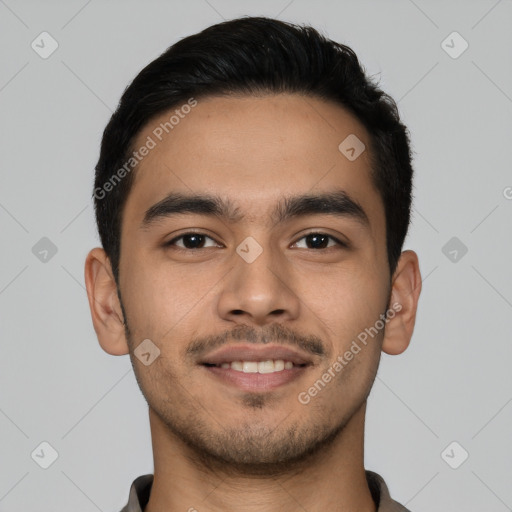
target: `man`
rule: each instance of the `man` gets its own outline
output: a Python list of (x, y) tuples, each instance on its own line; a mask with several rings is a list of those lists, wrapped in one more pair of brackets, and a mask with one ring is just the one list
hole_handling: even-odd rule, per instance
[(391, 99), (367, 78), (352, 49), (324, 38), (310, 27), (300, 27), (267, 18), (242, 18), (219, 24), (178, 42), (144, 69), (126, 90), (104, 133), (97, 167), (94, 195), (98, 227), (103, 247), (91, 250), (85, 264), (85, 278), (94, 327), (103, 350), (112, 355), (130, 354), (137, 381), (148, 404), (155, 472), (135, 479), (124, 512), (205, 511), (406, 511), (391, 498), (384, 480), (376, 473), (364, 470), (363, 447), (366, 402), (378, 369), (381, 351), (399, 355), (409, 346), (422, 282), (416, 253), (402, 250), (410, 217), (412, 170), (408, 134)]

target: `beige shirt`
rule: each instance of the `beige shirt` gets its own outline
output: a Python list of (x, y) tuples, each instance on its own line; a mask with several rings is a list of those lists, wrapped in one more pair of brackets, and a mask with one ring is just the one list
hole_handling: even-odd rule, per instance
[[(382, 477), (376, 473), (366, 470), (366, 476), (372, 497), (376, 504), (378, 512), (411, 512), (391, 498), (386, 484)], [(144, 509), (148, 502), (153, 481), (153, 474), (149, 474), (138, 477), (134, 480), (130, 489), (129, 500), (127, 504), (120, 512), (143, 512)]]

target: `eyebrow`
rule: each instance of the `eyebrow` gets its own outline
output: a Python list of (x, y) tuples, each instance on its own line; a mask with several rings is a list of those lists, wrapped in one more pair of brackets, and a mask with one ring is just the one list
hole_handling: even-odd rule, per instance
[[(339, 190), (327, 193), (292, 196), (282, 198), (272, 211), (270, 220), (271, 224), (281, 224), (293, 218), (310, 215), (321, 214), (333, 215), (342, 218), (349, 218), (356, 221), (366, 228), (370, 227), (369, 219), (363, 207), (344, 190)], [(146, 210), (141, 226), (142, 229), (148, 229), (160, 220), (183, 214), (192, 214), (219, 217), (231, 223), (241, 222), (245, 217), (231, 201), (216, 195), (204, 194), (187, 195), (180, 193), (171, 193), (164, 198)]]

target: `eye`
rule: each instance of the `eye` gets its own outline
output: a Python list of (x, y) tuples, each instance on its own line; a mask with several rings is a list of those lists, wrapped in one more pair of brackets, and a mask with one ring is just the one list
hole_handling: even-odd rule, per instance
[[(330, 235), (323, 233), (317, 232), (313, 232), (306, 235), (298, 240), (306, 240), (306, 245), (310, 245), (313, 247), (304, 247), (307, 249), (324, 249), (332, 247), (337, 245), (344, 247), (349, 247), (338, 239)], [(329, 241), (334, 241), (335, 244), (329, 245)], [(299, 244), (297, 241), (295, 245)]]
[[(208, 247), (213, 247), (218, 246), (217, 242), (210, 237), (202, 233), (190, 232), (191, 233), (186, 233), (175, 238), (166, 243), (165, 246), (174, 246), (178, 248), (178, 249), (187, 250), (187, 249), (192, 250), (202, 249)], [(204, 242), (208, 239), (215, 243), (211, 245), (207, 246)], [(182, 241), (181, 245), (176, 242)]]
[[(193, 232), (189, 232), (174, 238), (164, 244), (167, 247), (174, 247), (180, 250), (196, 250), (211, 247), (219, 247), (219, 245), (214, 239), (203, 233)], [(301, 238), (293, 245), (297, 246), (301, 240), (305, 240), (306, 246), (298, 248), (313, 249), (328, 249), (336, 246), (347, 247), (349, 246), (332, 235), (319, 232), (311, 232)], [(211, 241), (210, 245), (207, 244), (207, 240)]]

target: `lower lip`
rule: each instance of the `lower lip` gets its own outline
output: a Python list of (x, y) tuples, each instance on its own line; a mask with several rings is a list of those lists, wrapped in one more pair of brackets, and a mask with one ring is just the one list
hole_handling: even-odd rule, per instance
[(236, 386), (245, 391), (255, 392), (268, 391), (272, 390), (291, 382), (301, 377), (309, 366), (297, 366), (290, 369), (285, 369), (281, 371), (267, 374), (253, 373), (245, 373), (227, 368), (227, 369), (219, 367), (202, 365), (210, 374), (224, 382)]

